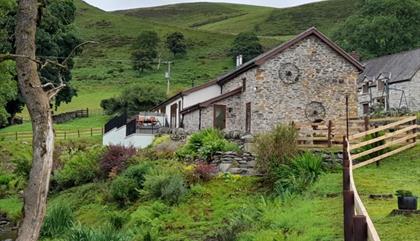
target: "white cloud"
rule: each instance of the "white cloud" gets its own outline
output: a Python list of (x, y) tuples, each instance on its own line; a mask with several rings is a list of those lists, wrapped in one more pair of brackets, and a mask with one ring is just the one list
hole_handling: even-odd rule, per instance
[[(200, 2), (202, 1), (186, 0), (153, 0), (155, 1), (147, 0), (84, 0), (88, 3), (92, 5), (107, 11), (136, 8), (157, 6), (170, 4), (190, 2)], [(219, 0), (203, 0), (206, 2), (224, 2), (253, 5), (274, 7), (281, 8), (300, 5), (307, 3), (320, 1), (322, 0), (257, 0), (225, 0), (227, 1)]]

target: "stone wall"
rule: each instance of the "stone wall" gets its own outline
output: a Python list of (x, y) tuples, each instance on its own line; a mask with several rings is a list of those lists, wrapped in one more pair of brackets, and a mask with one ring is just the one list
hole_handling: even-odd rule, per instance
[[(242, 95), (241, 113), (245, 116), (245, 104), (251, 102), (251, 130), (252, 134), (271, 130), (277, 123), (288, 123), (293, 122), (310, 124), (306, 114), (306, 110), (311, 102), (316, 103), (321, 103), (325, 110), (324, 120), (337, 120), (345, 117), (345, 97), (347, 93), (350, 98), (350, 116), (357, 116), (357, 79), (359, 72), (354, 66), (316, 37), (309, 37), (289, 48), (261, 66), (248, 71), (237, 77), (223, 86), (223, 93), (228, 92), (241, 85), (246, 77), (246, 89)], [(286, 83), (286, 77), (280, 77), (279, 71), (284, 71), (291, 66), (296, 69), (297, 80), (293, 83)], [(235, 125), (244, 129), (245, 122), (241, 121)], [(292, 75), (296, 74), (292, 71)]]
[(189, 132), (199, 131), (199, 110), (196, 110), (194, 111), (184, 115), (183, 117), (183, 121), (184, 129)]
[[(420, 71), (418, 71), (413, 78), (409, 81), (394, 83), (390, 85), (389, 99), (390, 107), (393, 108), (408, 107), (409, 110), (415, 112), (420, 111)], [(363, 116), (363, 103), (370, 103), (370, 93), (365, 93), (359, 92), (359, 106), (358, 110), (359, 116)], [(375, 99), (383, 96), (383, 91), (378, 91), (378, 88), (375, 86), (370, 88), (370, 90), (372, 93), (372, 98)], [(400, 90), (404, 90), (407, 103), (406, 103), (404, 98), (400, 107), (400, 104), (402, 93)]]

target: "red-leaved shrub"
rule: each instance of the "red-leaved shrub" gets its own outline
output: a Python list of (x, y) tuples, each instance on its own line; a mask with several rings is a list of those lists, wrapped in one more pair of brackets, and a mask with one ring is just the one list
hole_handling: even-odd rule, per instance
[(217, 172), (217, 167), (211, 164), (207, 164), (206, 162), (198, 162), (192, 171), (188, 173), (186, 178), (188, 183), (195, 183), (200, 181), (204, 181), (205, 182), (211, 180), (211, 179)]
[(128, 159), (135, 155), (137, 152), (134, 147), (126, 147), (118, 145), (110, 145), (105, 152), (101, 159), (100, 164), (100, 170), (103, 176), (106, 177), (115, 176), (127, 167), (127, 163)]

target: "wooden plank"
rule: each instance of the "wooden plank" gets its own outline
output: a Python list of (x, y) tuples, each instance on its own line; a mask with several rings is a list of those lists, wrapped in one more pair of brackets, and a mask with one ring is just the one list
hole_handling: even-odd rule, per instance
[(359, 144), (351, 144), (350, 150), (358, 149), (358, 148), (384, 140), (412, 130), (417, 128), (417, 125), (414, 125), (407, 127), (391, 133), (388, 133), (386, 134), (373, 139), (358, 143)]
[[(359, 215), (363, 215), (366, 217), (366, 221), (368, 228), (368, 240), (373, 241), (380, 241), (380, 238), (368, 213), (357, 191), (353, 176), (353, 173), (354, 165), (353, 168), (350, 168), (350, 188), (353, 192), (354, 194), (354, 198), (355, 214)], [(352, 163), (352, 161), (351, 156), (350, 159), (350, 163)], [(350, 152), (348, 155), (350, 156)]]
[(387, 148), (397, 144), (399, 144), (408, 140), (412, 139), (418, 135), (416, 134), (410, 134), (412, 135), (408, 135), (401, 137), (402, 138), (383, 144), (385, 145), (378, 146), (374, 148), (370, 149), (360, 153), (352, 155), (352, 159), (354, 160), (359, 158), (370, 154)]
[(417, 142), (416, 143), (412, 143), (399, 148), (395, 150), (391, 151), (379, 156), (357, 164), (353, 165), (353, 169), (357, 169), (358, 168), (375, 162), (391, 156), (398, 153), (413, 147), (416, 146)]
[(349, 137), (349, 140), (357, 139), (358, 138), (381, 131), (394, 127), (398, 126), (405, 123), (418, 119), (417, 118), (416, 116), (412, 116), (396, 122), (391, 123), (387, 125), (382, 126), (377, 128), (371, 129), (371, 130), (356, 134)]

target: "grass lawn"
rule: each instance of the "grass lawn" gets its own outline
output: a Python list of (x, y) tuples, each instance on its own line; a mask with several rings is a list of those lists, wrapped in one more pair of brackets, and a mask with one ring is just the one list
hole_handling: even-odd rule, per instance
[(396, 190), (401, 189), (410, 190), (416, 195), (420, 195), (420, 155), (420, 145), (417, 145), (416, 147), (402, 153), (386, 159), (380, 162), (380, 167), (376, 167), (375, 164), (363, 167), (355, 171), (355, 180), (358, 190), (378, 232), (382, 241), (414, 241), (419, 239), (420, 232), (418, 228), (420, 225), (420, 215), (412, 216), (411, 217), (399, 216), (390, 217), (389, 215), (392, 210), (397, 208), (397, 198), (385, 200), (375, 200), (367, 198), (369, 194), (395, 194)]
[[(55, 124), (54, 126), (55, 130), (70, 130), (75, 131), (79, 129), (84, 130), (92, 128), (102, 128), (104, 125), (109, 119), (109, 117), (105, 115), (101, 115), (95, 114), (97, 115), (92, 115), (86, 118), (81, 118), (70, 121), (60, 124)], [(21, 125), (15, 125), (1, 129), (0, 130), (0, 134), (4, 133), (25, 132), (30, 132), (32, 131), (32, 127), (30, 121), (26, 121)]]

